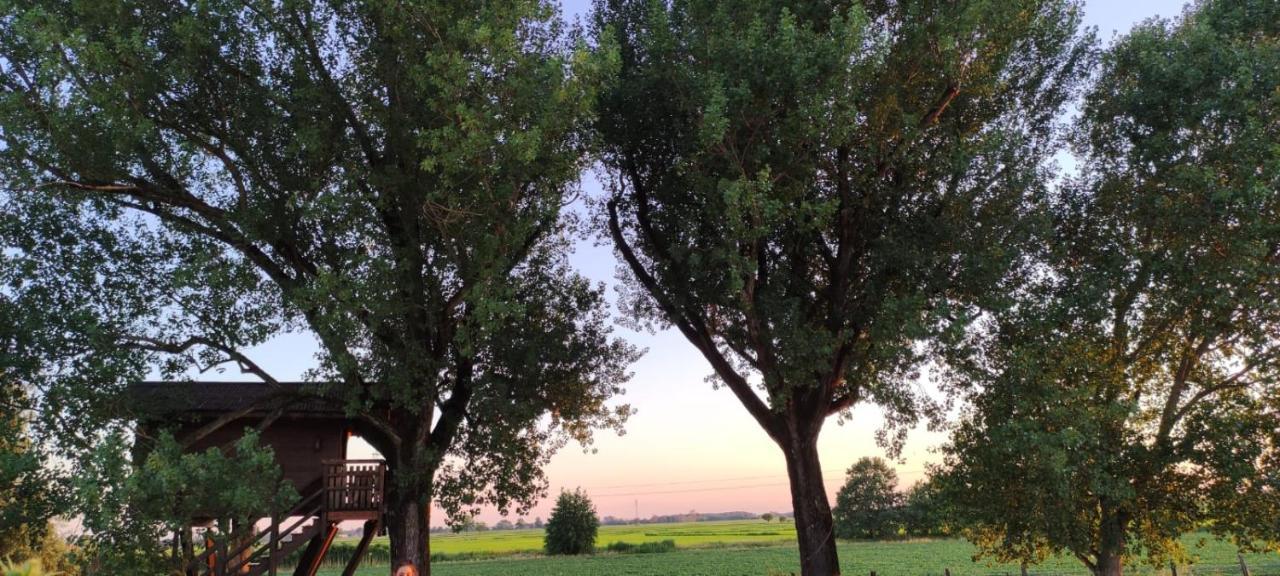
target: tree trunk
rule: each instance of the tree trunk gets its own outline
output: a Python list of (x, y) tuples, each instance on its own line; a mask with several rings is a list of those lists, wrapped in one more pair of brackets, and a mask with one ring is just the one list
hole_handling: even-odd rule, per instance
[(395, 574), (400, 567), (410, 565), (422, 576), (430, 575), (429, 521), (430, 517), (430, 486), (403, 487), (394, 482), (388, 482), (386, 524), (390, 541), (391, 565), (391, 573)]
[(801, 563), (801, 576), (838, 576), (840, 572), (835, 541), (832, 515), (823, 480), (821, 467), (817, 451), (817, 439), (815, 435), (792, 435), (783, 447), (789, 476)]
[(1099, 551), (1094, 569), (1095, 576), (1123, 576), (1123, 564), (1126, 541), (1125, 531), (1126, 523), (1119, 513), (1115, 512), (1111, 505), (1104, 502), (1101, 506), (1102, 516), (1100, 524), (1100, 534)]
[(1099, 554), (1094, 572), (1095, 576), (1122, 576), (1123, 564), (1123, 559), (1122, 555), (1118, 553), (1103, 552)]

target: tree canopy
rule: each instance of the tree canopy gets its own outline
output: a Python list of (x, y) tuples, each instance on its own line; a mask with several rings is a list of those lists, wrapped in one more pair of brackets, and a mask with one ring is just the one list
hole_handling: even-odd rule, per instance
[[(597, 3), (595, 37), (617, 70), (600, 94), (597, 126), (607, 181), (598, 219), (624, 264), (624, 306), (636, 322), (674, 327), (706, 358), (716, 376), (782, 449), (787, 460), (805, 575), (838, 573), (830, 511), (814, 444), (825, 420), (863, 402), (883, 406), (891, 425), (911, 424), (937, 407), (912, 385), (933, 349), (962, 334), (977, 300), (1005, 292), (999, 281), (1019, 260), (1028, 203), (1043, 192), (1055, 117), (1082, 77), (1090, 44), (1077, 33), (1078, 7), (1059, 0), (851, 2), (753, 2), (602, 0)], [(891, 447), (903, 436), (886, 435)]]
[(896, 472), (883, 458), (863, 457), (856, 462), (847, 470), (845, 483), (837, 493), (836, 504), (833, 510), (834, 522), (837, 537), (852, 539), (878, 539), (896, 536), (899, 526), (899, 509), (903, 500), (897, 489), (898, 480)]
[(427, 514), (433, 497), (454, 515), (484, 504), (523, 510), (546, 488), (539, 467), (566, 438), (589, 441), (591, 429), (619, 427), (630, 409), (605, 403), (620, 391), (635, 350), (610, 336), (601, 290), (570, 270), (564, 256), (575, 224), (560, 211), (573, 195), (585, 148), (580, 131), (589, 113), (594, 62), (568, 41), (552, 3), (394, 2), (49, 2), (5, 1), (0, 31), (0, 168), (8, 185), (0, 195), (0, 282), (28, 335), (21, 353), (4, 360), (26, 363), (42, 418), (66, 449), (90, 446), (111, 428), (110, 396), (148, 373), (176, 379), (229, 364), (270, 384), (278, 380), (252, 358), (251, 348), (284, 334), (306, 334), (317, 342), (320, 354), (308, 378), (328, 382), (392, 469), (389, 510), (394, 559), (425, 567)]
[(1074, 139), (1082, 169), (1053, 198), (1043, 254), (1014, 297), (1017, 305), (994, 315), (981, 343), (953, 375), (975, 409), (957, 428), (947, 451), (950, 479), (964, 514), (976, 521), (975, 538), (984, 551), (998, 558), (1034, 562), (1055, 551), (1074, 555), (1097, 574), (1118, 575), (1124, 564), (1143, 560), (1157, 564), (1186, 557), (1177, 537), (1202, 526), (1245, 547), (1275, 547), (1280, 540), (1280, 466), (1280, 371), (1280, 123), (1280, 6), (1276, 2), (1204, 0), (1175, 20), (1153, 20), (1138, 26), (1106, 51), (1100, 74), (1086, 98)]

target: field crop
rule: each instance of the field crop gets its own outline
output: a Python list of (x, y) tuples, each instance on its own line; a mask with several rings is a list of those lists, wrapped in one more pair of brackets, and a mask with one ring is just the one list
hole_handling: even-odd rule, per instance
[[(798, 572), (799, 566), (792, 525), (759, 521), (716, 522), (602, 527), (596, 544), (602, 549), (613, 541), (634, 544), (672, 539), (680, 550), (656, 554), (626, 554), (604, 553), (579, 557), (545, 557), (537, 553), (541, 546), (541, 530), (498, 531), (455, 535), (433, 535), (432, 553), (491, 555), (505, 554), (509, 556), (479, 560), (435, 562), (431, 573), (442, 576), (491, 576), (510, 575), (547, 576), (658, 576), (677, 575), (700, 576), (765, 576)], [(992, 565), (972, 562), (973, 547), (961, 539), (944, 539), (883, 542), (841, 542), (838, 547), (845, 576), (868, 575), (874, 570), (878, 576), (941, 576), (946, 568), (955, 576), (972, 576), (1019, 573), (1018, 565)], [(1240, 576), (1232, 545), (1199, 535), (1186, 538), (1189, 545), (1205, 544), (1192, 550), (1200, 558), (1194, 571), (1195, 576)], [(1030, 569), (1031, 575), (1087, 575), (1086, 569), (1072, 558), (1056, 558)], [(1254, 576), (1280, 576), (1280, 554), (1246, 555)], [(361, 568), (358, 576), (385, 576), (389, 569), (384, 565)], [(1128, 574), (1167, 574), (1167, 570), (1155, 571), (1148, 568), (1134, 568)], [(340, 567), (320, 572), (325, 576), (338, 576)]]

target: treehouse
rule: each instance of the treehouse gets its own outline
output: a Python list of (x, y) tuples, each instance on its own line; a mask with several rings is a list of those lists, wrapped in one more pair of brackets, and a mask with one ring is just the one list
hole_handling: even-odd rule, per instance
[[(189, 382), (141, 382), (129, 387), (127, 399), (140, 436), (153, 436), (161, 430), (170, 430), (186, 452), (202, 452), (211, 448), (227, 451), (249, 428), (258, 431), (261, 445), (272, 448), (284, 480), (294, 487), (301, 498), (288, 512), (232, 528), (230, 536), (217, 541), (208, 538), (203, 551), (195, 555), (190, 528), (174, 538), (175, 555), (191, 558), (185, 573), (191, 576), (276, 575), (288, 557), (303, 548), (293, 573), (297, 576), (315, 576), (343, 521), (364, 521), (364, 535), (342, 574), (353, 575), (372, 537), (383, 529), (385, 466), (381, 460), (352, 460), (347, 455), (348, 439), (359, 431), (359, 421), (347, 417), (339, 402), (320, 385), (307, 383)], [(209, 526), (215, 519), (211, 516), (197, 519), (197, 525)]]

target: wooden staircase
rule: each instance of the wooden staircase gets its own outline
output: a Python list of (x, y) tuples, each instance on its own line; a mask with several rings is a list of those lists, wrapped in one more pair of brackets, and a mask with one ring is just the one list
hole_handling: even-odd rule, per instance
[(307, 545), (293, 571), (294, 576), (315, 576), (344, 520), (364, 520), (364, 532), (356, 551), (344, 570), (344, 576), (352, 576), (371, 540), (380, 529), (385, 507), (383, 496), (385, 468), (381, 461), (324, 461), (324, 475), (302, 490), (303, 498), (288, 511), (272, 518), (265, 529), (232, 537), (220, 543), (212, 543), (186, 567), (186, 576), (277, 576), (281, 567), (293, 552)]

